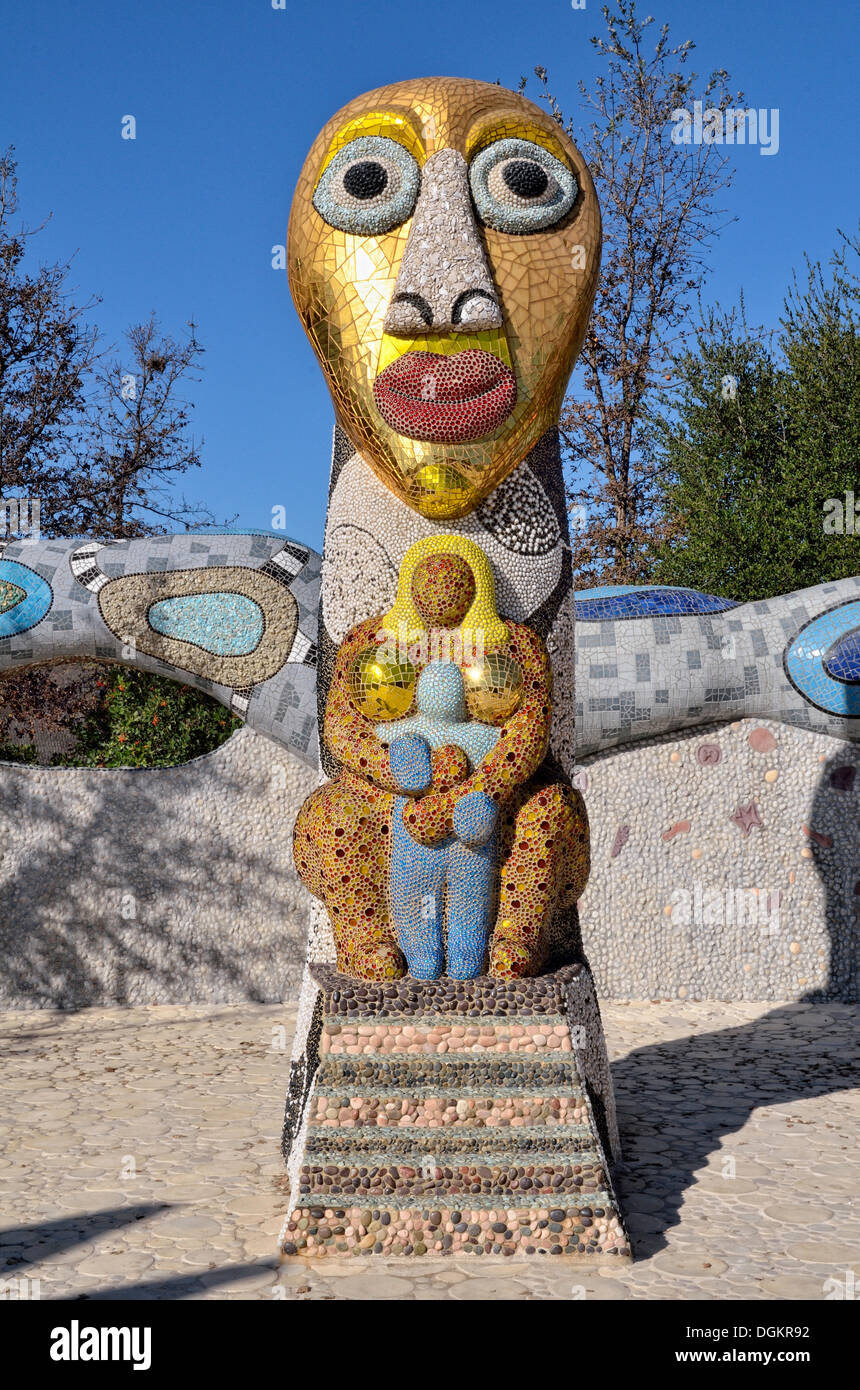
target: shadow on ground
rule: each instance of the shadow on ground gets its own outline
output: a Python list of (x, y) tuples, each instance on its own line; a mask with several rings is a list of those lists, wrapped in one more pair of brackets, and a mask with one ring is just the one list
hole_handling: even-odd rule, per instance
[[(712, 1153), (724, 1146), (725, 1139), (742, 1128), (756, 1108), (795, 1102), (857, 1087), (860, 1073), (856, 1001), (858, 997), (858, 906), (860, 902), (860, 824), (855, 813), (859, 789), (843, 755), (835, 753), (822, 766), (814, 797), (811, 819), (818, 832), (808, 839), (814, 863), (826, 891), (825, 913), (830, 945), (827, 984), (796, 1002), (778, 1006), (752, 1023), (637, 1048), (612, 1066), (624, 1160), (616, 1176), (622, 1208), (633, 1193), (660, 1198), (664, 1215), (640, 1223), (654, 1228), (631, 1238), (635, 1257), (645, 1258), (666, 1246), (666, 1230), (677, 1223), (684, 1194)], [(844, 860), (834, 850), (834, 824), (846, 815), (854, 817), (857, 849)]]
[[(43, 1223), (9, 1228), (0, 1231), (0, 1280), (19, 1278), (30, 1268), (44, 1261), (141, 1220), (145, 1220), (170, 1209), (169, 1202), (118, 1207)], [(201, 1270), (112, 1287), (97, 1288), (76, 1298), (45, 1301), (81, 1301), (172, 1300), (192, 1297), (221, 1286), (249, 1280), (269, 1273), (274, 1287), (280, 1264), (273, 1242), (272, 1257), (245, 1264), (233, 1264)], [(33, 1253), (23, 1255), (25, 1248)]]
[[(755, 1109), (827, 1095), (856, 1086), (860, 1069), (856, 1007), (838, 1003), (823, 1004), (800, 1002), (779, 1007), (752, 1023), (639, 1047), (612, 1064), (624, 1158), (616, 1176), (622, 1210), (626, 1199), (637, 1193), (659, 1199), (663, 1209), (643, 1222), (654, 1229), (632, 1236), (634, 1256), (643, 1259), (666, 1247), (666, 1231), (679, 1221), (678, 1210), (697, 1173), (734, 1132), (741, 1130)], [(810, 1155), (814, 1156), (814, 1131), (806, 1137)], [(798, 1138), (798, 1156), (803, 1157), (804, 1139)]]

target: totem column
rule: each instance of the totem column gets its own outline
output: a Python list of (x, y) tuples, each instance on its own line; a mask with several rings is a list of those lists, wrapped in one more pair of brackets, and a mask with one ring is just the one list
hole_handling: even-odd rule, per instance
[[(559, 853), (551, 804), (588, 846), (584, 807), (570, 783), (574, 760), (574, 609), (565, 499), (556, 425), (563, 393), (587, 324), (599, 269), (600, 218), (592, 181), (577, 149), (545, 111), (499, 87), (460, 79), (427, 79), (388, 86), (355, 99), (326, 125), (308, 155), (295, 196), (287, 242), (292, 296), (331, 389), (337, 416), (323, 562), (318, 684), (321, 763), (327, 781), (298, 818), (296, 865), (315, 897), (283, 1135), (292, 1195), (282, 1240), (286, 1253), (629, 1253), (606, 1162), (619, 1153), (611, 1085), (594, 986), (581, 948), (575, 904), (557, 881), (540, 880), (542, 917), (529, 949), (500, 952), (502, 907), (516, 894), (517, 854), (540, 866)], [(357, 949), (365, 917), (376, 924), (380, 909), (366, 893), (368, 872), (381, 874), (391, 904), (390, 826), (398, 788), (392, 739), (374, 726), (355, 684), (356, 659), (416, 597), (422, 614), (436, 602), (415, 589), (417, 563), (456, 553), (474, 576), (487, 565), (491, 607), (503, 642), (531, 643), (551, 666), (543, 708), (550, 726), (512, 812), (498, 772), (503, 755), (469, 748), (471, 784), (485, 786), (510, 828), (499, 866), (499, 913), (480, 972), (467, 979), (406, 965), (392, 920), (380, 926), (391, 946)], [(516, 749), (527, 721), (526, 704), (499, 732)], [(341, 865), (360, 842), (361, 897)], [(409, 692), (391, 717), (422, 714)], [(455, 629), (463, 612), (440, 621)]]

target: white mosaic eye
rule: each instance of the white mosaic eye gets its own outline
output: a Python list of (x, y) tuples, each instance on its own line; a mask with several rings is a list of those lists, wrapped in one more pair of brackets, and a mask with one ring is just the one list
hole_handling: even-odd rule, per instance
[(364, 136), (351, 141), (340, 150), (322, 173), (313, 198), (313, 205), (328, 224), (340, 230), (359, 235), (380, 235), (405, 221), (414, 209), (420, 183), (420, 172), (414, 157), (395, 140), (381, 136)]
[(578, 193), (577, 179), (561, 161), (541, 146), (531, 141), (507, 138), (493, 142), (476, 156), (470, 168), (470, 186), (477, 211), (485, 225), (511, 234), (524, 234), (545, 229), (560, 221), (572, 208)]

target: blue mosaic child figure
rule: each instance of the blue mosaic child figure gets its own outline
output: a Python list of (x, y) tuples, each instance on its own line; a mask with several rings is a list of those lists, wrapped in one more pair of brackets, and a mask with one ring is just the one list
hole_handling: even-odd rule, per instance
[[(390, 871), (391, 916), (411, 974), (418, 979), (437, 979), (445, 969), (444, 923), (447, 927), (447, 974), (456, 979), (471, 979), (482, 972), (493, 915), (497, 852), (497, 806), (482, 792), (472, 792), (459, 799), (453, 813), (454, 835), (435, 845), (420, 845), (403, 825), (403, 810), (410, 798), (398, 797), (395, 802)], [(420, 794), (432, 786), (431, 750), (452, 745), (463, 749), (474, 768), (492, 750), (499, 736), (499, 729), (467, 719), (461, 671), (453, 662), (433, 661), (424, 669), (417, 686), (417, 716), (376, 727), (377, 738), (386, 743), (397, 730), (390, 747), (390, 763), (395, 780), (405, 793)]]

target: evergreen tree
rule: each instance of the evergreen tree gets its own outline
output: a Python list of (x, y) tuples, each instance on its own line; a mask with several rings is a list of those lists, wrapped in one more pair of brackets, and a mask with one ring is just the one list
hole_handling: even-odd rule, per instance
[(779, 331), (769, 336), (748, 328), (743, 312), (706, 312), (691, 347), (676, 360), (677, 392), (651, 414), (650, 427), (664, 475), (663, 494), (671, 530), (669, 539), (655, 545), (652, 577), (663, 583), (689, 586), (743, 600), (761, 598), (860, 573), (860, 516), (855, 520), (853, 492), (860, 504), (860, 317), (860, 282), (856, 272), (857, 242), (845, 239), (826, 272), (820, 263), (807, 262), (805, 281), (794, 283), (786, 298)]

